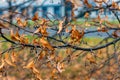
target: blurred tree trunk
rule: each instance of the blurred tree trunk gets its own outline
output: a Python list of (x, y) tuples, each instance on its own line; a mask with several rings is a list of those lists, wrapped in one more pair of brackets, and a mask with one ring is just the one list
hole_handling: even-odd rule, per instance
[(11, 0), (7, 0), (9, 8), (9, 19), (11, 24), (13, 21), (13, 16), (12, 11), (13, 13), (12, 5), (12, 1)]

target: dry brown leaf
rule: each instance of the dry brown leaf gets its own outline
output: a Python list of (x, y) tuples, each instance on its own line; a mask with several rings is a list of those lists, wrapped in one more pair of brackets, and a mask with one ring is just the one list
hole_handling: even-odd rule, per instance
[(120, 37), (120, 31), (118, 30), (115, 31), (111, 34), (116, 38)]
[(98, 22), (99, 21), (101, 21), (101, 18), (99, 14), (97, 17)]
[(25, 66), (22, 68), (33, 69), (35, 67), (34, 62), (33, 60), (30, 62)]
[(29, 42), (28, 38), (26, 38), (24, 34), (20, 36), (20, 43), (24, 44), (28, 44)]
[(87, 61), (88, 59), (90, 63), (92, 63), (96, 64), (96, 61), (94, 57), (92, 56), (94, 55), (88, 54), (86, 57)]
[(51, 63), (49, 62), (47, 62), (46, 65), (48, 68), (51, 68)]
[(0, 23), (0, 28), (3, 28), (6, 29), (4, 28), (8, 29), (8, 27), (1, 22)]
[(37, 79), (42, 80), (41, 76), (42, 75), (38, 74), (36, 76)]
[(112, 1), (112, 8), (118, 8), (118, 4), (116, 2)]
[(15, 35), (14, 34), (12, 29), (10, 32), (10, 36), (12, 40), (19, 41), (20, 41), (19, 37)]
[(84, 4), (89, 8), (92, 8), (92, 6), (93, 5), (89, 4), (88, 0), (84, 0)]
[(40, 74), (39, 70), (34, 67), (32, 69), (33, 73), (37, 75), (38, 74)]
[(18, 17), (16, 18), (18, 26), (22, 27), (26, 27), (27, 23), (26, 19), (24, 22), (21, 20), (22, 19)]
[(26, 27), (28, 23), (26, 20), (23, 22), (23, 27)]
[(101, 27), (101, 31), (103, 32), (107, 32), (108, 30), (103, 24)]
[(37, 39), (33, 39), (32, 43), (35, 45), (39, 45), (39, 41)]
[(48, 36), (48, 33), (46, 29), (48, 27), (44, 25), (44, 26), (41, 27), (41, 34), (44, 36)]
[(57, 67), (57, 69), (60, 73), (64, 71), (63, 67), (63, 63), (61, 66), (60, 62), (58, 62)]
[(44, 51), (40, 51), (38, 58), (39, 60), (43, 59), (44, 55), (45, 57), (45, 52)]
[(84, 35), (84, 30), (83, 30), (80, 32), (77, 30), (75, 25), (73, 25), (72, 28), (71, 32), (70, 30), (71, 35), (70, 35), (72, 40), (75, 40), (75, 42), (80, 40)]
[(17, 56), (14, 51), (13, 53), (12, 51), (11, 55), (11, 59), (13, 63), (16, 62), (17, 62)]
[(35, 65), (33, 60), (30, 62), (25, 66), (23, 68), (31, 69), (34, 74), (35, 74), (37, 79), (42, 80), (39, 70), (35, 68)]
[(57, 33), (60, 33), (62, 31), (63, 27), (63, 22), (65, 21), (59, 21), (59, 27), (58, 25), (59, 29)]
[(46, 25), (44, 24), (48, 22), (49, 21), (43, 18), (41, 22), (40, 21), (40, 25)]
[(48, 33), (46, 29), (48, 27), (44, 25), (42, 26), (41, 26), (33, 33), (35, 34), (36, 33), (40, 33), (44, 36), (48, 36)]
[(41, 39), (39, 40), (43, 47), (46, 48), (50, 50), (54, 50), (54, 49), (47, 40), (46, 41), (44, 37), (41, 37), (43, 38), (39, 38)]
[(38, 28), (38, 29), (34, 31), (34, 35), (36, 33), (40, 33), (41, 31), (41, 27)]
[(55, 69), (53, 69), (51, 73), (52, 78), (56, 77), (55, 76), (55, 73), (58, 71)]
[(105, 22), (107, 25), (108, 26), (112, 28), (116, 26), (118, 26), (108, 21), (105, 21)]
[(5, 62), (9, 65), (15, 67), (16, 65), (10, 61), (10, 58), (8, 53), (5, 53)]
[(56, 53), (52, 52), (50, 54), (50, 60), (54, 59), (55, 58), (55, 54)]
[(102, 0), (94, 0), (94, 2), (98, 3), (102, 3), (104, 1)]
[(5, 62), (3, 58), (0, 60), (2, 60), (2, 64), (0, 66), (0, 72), (2, 70), (5, 64)]
[(23, 25), (21, 18), (18, 17), (16, 18), (18, 26), (22, 27)]
[(19, 38), (20, 38), (20, 35), (17, 29), (15, 36)]
[(87, 18), (89, 17), (89, 13), (87, 13), (89, 12), (85, 13), (84, 17)]
[(39, 20), (39, 17), (38, 12), (36, 12), (33, 17), (32, 20), (34, 21)]
[(66, 33), (69, 33), (70, 32), (67, 27), (65, 30)]
[(97, 30), (99, 33), (101, 31), (101, 27), (98, 27)]

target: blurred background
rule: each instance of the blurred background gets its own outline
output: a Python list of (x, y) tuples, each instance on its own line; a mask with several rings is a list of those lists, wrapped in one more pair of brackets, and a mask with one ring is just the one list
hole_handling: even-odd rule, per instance
[[(26, 16), (32, 17), (35, 13), (36, 12), (38, 11), (39, 12), (39, 16), (45, 18), (46, 18), (46, 13), (49, 18), (54, 19), (55, 17), (59, 19), (64, 18), (62, 17), (66, 16), (66, 12), (68, 17), (69, 16), (70, 17), (71, 15), (72, 5), (69, 1), (66, 6), (65, 4), (65, 1), (68, 1), (66, 0), (1, 0), (0, 3), (0, 15), (1, 15), (5, 14), (4, 15), (8, 13), (8, 9), (12, 11), (23, 12), (21, 13), (28, 15)], [(84, 0), (69, 0), (72, 1), (73, 1), (77, 3), (77, 5), (75, 9), (74, 8), (74, 12), (75, 16), (81, 17), (85, 16), (82, 14), (87, 11), (87, 9), (85, 5), (82, 5)], [(108, 8), (103, 10), (105, 11), (101, 13), (101, 17), (103, 17), (107, 15), (108, 17), (109, 15), (109, 18), (113, 19), (115, 18), (111, 11)], [(95, 18), (98, 14), (99, 12), (98, 10), (94, 10), (96, 11), (89, 12), (91, 18)], [(91, 5), (93, 6), (97, 6), (98, 4), (93, 1), (95, 0), (88, 0)], [(111, 1), (120, 1), (118, 0), (107, 0), (107, 3), (110, 4), (113, 2)], [(117, 11), (116, 13), (119, 15), (120, 15), (120, 12)], [(102, 6), (106, 6), (107, 5), (103, 3)], [(53, 15), (56, 17), (51, 16)]]

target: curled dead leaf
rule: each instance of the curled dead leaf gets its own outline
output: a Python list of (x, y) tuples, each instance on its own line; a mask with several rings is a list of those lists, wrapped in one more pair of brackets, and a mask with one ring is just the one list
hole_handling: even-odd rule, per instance
[(20, 41), (20, 39), (16, 33), (16, 36), (13, 32), (13, 30), (10, 31), (10, 36), (12, 40), (19, 41)]
[(59, 21), (59, 27), (58, 25), (59, 29), (57, 33), (60, 33), (62, 31), (63, 27), (63, 21)]
[(8, 27), (1, 22), (0, 23), (0, 28), (8, 29)]
[(18, 17), (16, 18), (18, 26), (22, 27), (26, 27), (26, 26), (28, 22), (25, 20), (24, 23), (21, 19), (21, 18)]
[(116, 2), (112, 1), (112, 8), (118, 8), (118, 4)]
[(39, 20), (39, 17), (38, 12), (36, 12), (33, 17), (32, 20), (34, 21)]
[(58, 62), (57, 67), (57, 69), (60, 73), (64, 71), (63, 66), (64, 65), (59, 63), (61, 62)]
[(0, 72), (2, 70), (5, 64), (5, 62), (3, 58), (0, 60), (2, 60), (2, 64), (0, 66)]
[(108, 30), (103, 24), (101, 27), (101, 31), (103, 32), (107, 32)]
[(101, 30), (100, 26), (99, 28), (98, 26), (97, 31), (100, 32)]
[(48, 33), (46, 29), (48, 27), (44, 25), (45, 26), (41, 26), (33, 33), (35, 34), (36, 33), (40, 33), (44, 36), (48, 36)]
[(116, 38), (120, 37), (120, 30), (117, 30), (113, 32), (112, 35)]
[(33, 70), (32, 69), (33, 73), (37, 75), (38, 74), (40, 74), (39, 70), (34, 67), (32, 68)]
[(76, 41), (75, 42), (80, 40), (84, 35), (84, 30), (80, 30), (82, 31), (80, 32), (77, 30), (75, 25), (73, 25), (72, 28), (71, 32), (70, 30), (71, 35), (70, 35), (72, 40)]
[(39, 33), (41, 31), (41, 27), (38, 28), (38, 29), (33, 32), (35, 33)]
[(54, 49), (47, 40), (46, 41), (44, 37), (43, 37), (41, 38), (40, 38), (39, 42), (41, 43), (43, 47), (53, 51)]
[(87, 60), (91, 63), (97, 64), (96, 63), (96, 61), (94, 57), (90, 54), (89, 53), (86, 57)]
[(87, 13), (89, 12), (85, 13), (84, 17), (87, 18), (89, 17), (89, 13)]
[(10, 57), (8, 53), (5, 53), (5, 62), (9, 65), (15, 67), (16, 65), (15, 64), (11, 62)]
[(84, 0), (84, 4), (89, 8), (92, 8), (92, 5), (87, 1), (89, 0)]
[(35, 67), (34, 62), (33, 60), (30, 62), (25, 66), (22, 68), (33, 69)]
[(14, 51), (13, 53), (12, 51), (11, 55), (11, 59), (13, 63), (17, 62), (17, 56)]

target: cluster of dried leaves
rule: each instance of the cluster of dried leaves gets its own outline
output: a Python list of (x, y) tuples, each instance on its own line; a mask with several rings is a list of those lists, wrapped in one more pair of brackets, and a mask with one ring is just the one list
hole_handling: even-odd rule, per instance
[[(81, 77), (79, 77), (75, 80), (83, 79), (81, 80), (100, 79), (115, 79), (119, 77), (120, 68), (119, 61), (120, 61), (119, 56), (120, 51), (119, 49), (120, 47), (119, 42), (117, 43), (120, 39), (120, 24), (112, 24), (109, 20), (107, 14), (105, 17), (101, 18), (100, 14), (104, 12), (104, 8), (102, 5), (103, 3), (107, 5), (107, 0), (94, 0), (95, 3), (99, 5), (94, 8), (100, 10), (99, 11), (99, 13), (97, 17), (93, 19), (90, 19), (90, 13), (86, 12), (84, 16), (85, 20), (84, 22), (79, 25), (75, 23), (69, 22), (66, 25), (67, 15), (64, 19), (60, 20), (52, 20), (38, 17), (40, 13), (36, 12), (31, 19), (26, 19), (21, 17), (13, 17), (16, 23), (14, 25), (13, 23), (3, 19), (0, 19), (1, 20), (0, 25), (0, 31), (1, 37), (5, 40), (10, 43), (8, 49), (2, 51), (0, 55), (1, 55), (0, 59), (1, 61), (0, 68), (0, 72), (2, 76), (0, 79), (9, 75), (10, 75), (9, 69), (14, 70), (16, 71), (11, 72), (12, 74), (19, 73), (21, 72), (20, 76), (22, 75), (23, 80), (24, 79), (28, 79), (26, 75), (30, 75), (29, 78), (33, 78), (38, 80), (53, 79), (70, 79), (69, 76), (61, 75), (66, 73), (65, 72), (68, 68), (69, 70), (70, 63), (71, 64), (77, 63), (75, 65), (77, 64), (77, 66), (72, 66), (72, 68), (70, 68), (71, 69), (75, 68), (81, 70), (77, 74)], [(80, 6), (86, 5), (85, 6), (89, 9), (93, 9), (93, 5), (88, 2), (90, 1), (86, 0), (82, 0), (83, 4), (79, 4), (80, 2), (81, 1), (72, 0), (68, 0), (65, 2), (71, 2), (72, 6), (71, 15), (72, 21), (76, 22), (74, 11), (75, 10)], [(91, 33), (95, 33), (93, 32), (99, 33), (103, 33), (108, 35), (109, 36), (97, 42), (97, 46), (96, 44), (94, 40), (93, 39), (90, 43), (89, 41), (85, 41), (85, 35)], [(110, 7), (107, 8), (111, 9), (120, 10), (120, 9), (119, 5), (115, 2), (113, 1)], [(90, 26), (95, 26), (96, 31), (88, 31), (87, 32), (86, 27), (92, 27)], [(30, 28), (28, 28), (32, 26), (28, 24), (30, 20), (35, 24)], [(2, 30), (8, 30), (9, 34), (5, 34)], [(107, 77), (103, 77), (104, 76), (100, 73), (104, 73)], [(109, 33), (110, 29), (113, 30), (112, 33)], [(49, 34), (53, 31), (54, 35)], [(75, 73), (71, 74), (74, 78)], [(114, 67), (113, 68), (110, 66), (114, 65)], [(77, 59), (81, 59), (78, 62)], [(27, 71), (31, 71), (28, 74)], [(18, 16), (17, 12), (13, 12), (17, 14)], [(103, 78), (99, 78), (102, 76)], [(118, 69), (118, 72), (114, 72), (117, 71)]]

